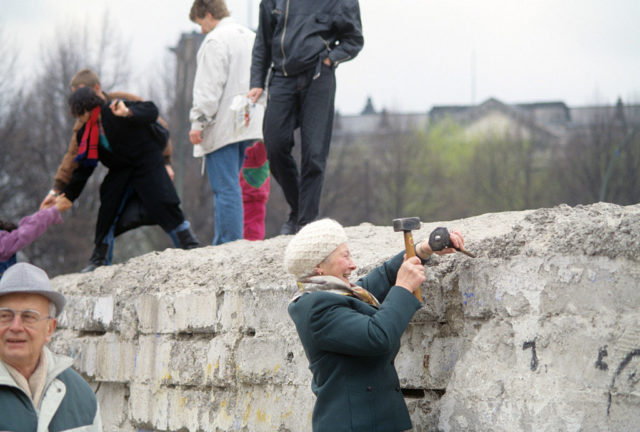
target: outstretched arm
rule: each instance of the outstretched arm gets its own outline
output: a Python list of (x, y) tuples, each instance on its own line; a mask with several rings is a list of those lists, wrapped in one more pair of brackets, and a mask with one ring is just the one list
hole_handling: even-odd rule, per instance
[(0, 261), (4, 261), (8, 259), (17, 252), (30, 244), (41, 235), (52, 223), (62, 223), (62, 220), (59, 209), (56, 206), (40, 210), (29, 216), (24, 217), (19, 223), (18, 228), (10, 232), (6, 231), (0, 231)]

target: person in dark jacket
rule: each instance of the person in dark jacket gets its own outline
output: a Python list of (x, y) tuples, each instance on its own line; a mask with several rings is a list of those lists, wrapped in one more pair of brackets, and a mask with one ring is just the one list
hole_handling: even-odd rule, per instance
[[(300, 290), (290, 303), (288, 311), (295, 324), (313, 375), (312, 390), (317, 397), (312, 416), (313, 432), (398, 432), (412, 428), (410, 417), (402, 395), (394, 361), (400, 347), (400, 339), (413, 315), (422, 305), (412, 293), (426, 280), (423, 265), (432, 252), (427, 242), (419, 243), (416, 247), (417, 257), (406, 259), (399, 253), (352, 285), (348, 278), (356, 266), (351, 258), (344, 229), (337, 221), (323, 218), (302, 228), (286, 247), (284, 261), (287, 271), (296, 277)], [(456, 247), (464, 248), (463, 237), (457, 231), (451, 231), (451, 240)], [(449, 248), (435, 253), (440, 254), (454, 253), (455, 249)]]
[(137, 102), (118, 99), (107, 101), (88, 87), (82, 87), (70, 94), (69, 103), (72, 115), (84, 121), (84, 126), (78, 130), (79, 151), (76, 159), (79, 163), (63, 192), (73, 202), (78, 196), (100, 160), (109, 170), (100, 187), (101, 203), (96, 224), (95, 243), (96, 249), (109, 246), (103, 242), (127, 194), (136, 193), (145, 209), (169, 235), (177, 237), (180, 246), (185, 249), (196, 248), (199, 244), (180, 208), (180, 202), (172, 182), (164, 166), (162, 154), (153, 137), (149, 125), (157, 120), (158, 110), (152, 101)]
[[(125, 232), (143, 225), (155, 225), (156, 221), (153, 217), (145, 212), (139, 198), (134, 194), (130, 194), (121, 204), (119, 213), (102, 244), (97, 246), (92, 253), (89, 265), (80, 272), (92, 271), (99, 266), (112, 264), (115, 237)], [(53, 185), (41, 203), (40, 210), (52, 205), (61, 192), (69, 182), (78, 163), (75, 159), (78, 153), (77, 131), (84, 125), (79, 121), (75, 122), (67, 150), (63, 157), (54, 178)], [(81, 87), (89, 87), (106, 100), (121, 99), (136, 101), (143, 101), (141, 97), (125, 92), (114, 92), (104, 93), (98, 75), (90, 69), (82, 69), (76, 73), (69, 83), (72, 92)], [(171, 140), (167, 139), (161, 147), (166, 169), (170, 178), (174, 180), (174, 173), (171, 164), (172, 147)], [(168, 128), (166, 121), (160, 117), (156, 120), (161, 126)], [(171, 237), (174, 245), (179, 246), (176, 237)]]
[[(358, 0), (262, 0), (260, 4), (259, 23), (253, 48), (249, 97), (255, 103), (268, 86), (268, 96), (263, 128), (263, 133), (272, 175), (280, 185), (290, 209), (289, 217), (282, 227), (281, 234), (293, 234), (301, 227), (317, 218), (327, 157), (332, 133), (336, 84), (334, 70), (340, 63), (353, 59), (364, 46)], [(299, 127), (301, 135), (301, 164), (300, 175), (292, 151), (294, 144), (294, 129)]]

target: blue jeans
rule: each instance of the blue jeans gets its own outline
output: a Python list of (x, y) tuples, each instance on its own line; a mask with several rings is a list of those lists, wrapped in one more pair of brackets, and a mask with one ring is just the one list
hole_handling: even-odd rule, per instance
[(239, 174), (244, 161), (245, 150), (255, 141), (248, 140), (229, 144), (217, 150), (206, 155), (206, 168), (208, 177), (213, 193), (214, 217), (214, 235), (212, 244), (217, 245), (243, 238), (243, 218), (242, 195), (239, 179)]
[(132, 192), (131, 187), (127, 187), (118, 210), (116, 217), (113, 222), (106, 236), (101, 242), (105, 244), (109, 244), (109, 247), (106, 259), (105, 265), (111, 265), (113, 258), (115, 235), (115, 227), (118, 220), (123, 210), (127, 200), (131, 196)]

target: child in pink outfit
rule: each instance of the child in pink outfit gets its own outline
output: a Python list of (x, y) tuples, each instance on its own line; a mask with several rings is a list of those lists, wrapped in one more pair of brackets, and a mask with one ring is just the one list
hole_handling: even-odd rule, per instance
[(56, 198), (55, 205), (38, 211), (32, 215), (24, 217), (19, 223), (17, 227), (9, 222), (0, 221), (0, 277), (9, 267), (17, 262), (17, 252), (29, 245), (45, 232), (48, 227), (54, 223), (59, 224), (63, 222), (61, 213), (71, 207), (72, 203), (63, 194)]
[(267, 160), (266, 151), (263, 141), (257, 141), (255, 144), (247, 148), (245, 152), (245, 159), (241, 170), (239, 179), (242, 192), (244, 220), (244, 227), (243, 238), (249, 240), (263, 240), (265, 236), (265, 227), (266, 205), (270, 190), (270, 185), (269, 164)]

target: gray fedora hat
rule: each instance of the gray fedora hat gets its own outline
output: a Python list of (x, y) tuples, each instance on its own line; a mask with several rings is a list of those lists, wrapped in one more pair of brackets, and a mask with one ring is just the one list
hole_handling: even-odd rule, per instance
[(17, 263), (6, 270), (0, 280), (0, 296), (15, 293), (39, 294), (50, 300), (56, 306), (56, 317), (58, 317), (62, 311), (66, 302), (64, 295), (52, 289), (49, 278), (45, 271), (29, 263)]

